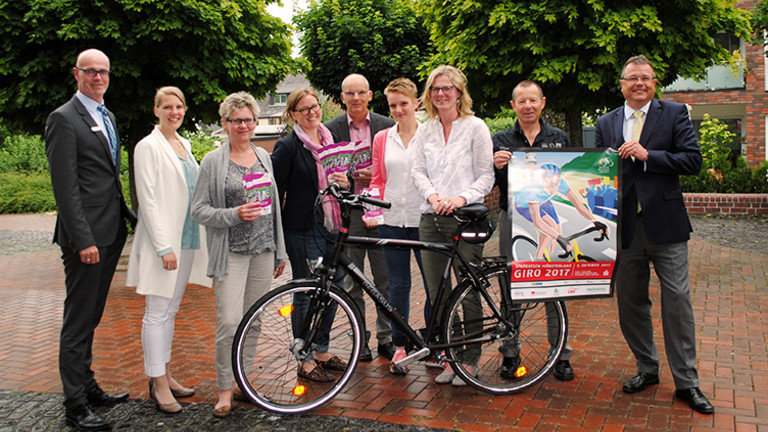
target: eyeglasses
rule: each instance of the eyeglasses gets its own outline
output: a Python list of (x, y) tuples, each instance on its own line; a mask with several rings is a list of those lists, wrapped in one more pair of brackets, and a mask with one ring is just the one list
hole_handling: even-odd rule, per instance
[(357, 91), (343, 91), (342, 93), (345, 95), (349, 97), (359, 96), (361, 97), (369, 92), (369, 90), (359, 90)]
[(250, 126), (254, 124), (255, 123), (255, 119), (251, 118), (244, 118), (240, 119), (227, 119), (227, 121), (236, 125), (246, 124), (244, 125), (249, 126)]
[(76, 69), (83, 72), (90, 77), (94, 77), (98, 75), (100, 75), (103, 77), (108, 77), (110, 72), (109, 70), (98, 70), (90, 68), (88, 68), (88, 69), (75, 66), (75, 70)]
[(448, 94), (452, 92), (455, 87), (456, 86), (450, 85), (449, 86), (439, 87), (430, 87), (430, 91), (435, 94), (439, 94), (441, 91), (445, 94)]
[(636, 82), (648, 83), (656, 78), (652, 76), (633, 76), (631, 77), (622, 77), (621, 79), (625, 81), (627, 81), (633, 84), (638, 83)]
[(309, 114), (311, 110), (312, 111), (319, 111), (320, 109), (320, 105), (318, 104), (314, 104), (311, 106), (302, 108), (294, 110), (292, 111), (297, 112), (298, 112), (305, 116)]

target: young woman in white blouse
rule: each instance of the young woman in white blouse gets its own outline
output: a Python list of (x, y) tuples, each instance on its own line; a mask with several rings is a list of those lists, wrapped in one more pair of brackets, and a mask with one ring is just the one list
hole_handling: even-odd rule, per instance
[[(490, 192), (494, 182), (492, 141), (489, 129), (482, 120), (474, 116), (472, 110), (472, 100), (466, 88), (467, 82), (465, 75), (453, 66), (444, 65), (437, 68), (429, 75), (421, 101), (429, 118), (418, 130), (411, 143), (414, 148), (414, 159), (412, 171), (413, 180), (422, 202), (419, 228), (420, 240), (434, 242), (448, 242), (458, 223), (451, 215), (455, 210), (468, 204), (482, 203), (486, 194)], [(434, 252), (424, 251), (422, 255), (430, 298), (435, 299), (448, 257)], [(458, 359), (468, 370), (472, 372), (480, 356), (479, 346), (472, 346), (457, 353)], [(459, 247), (466, 258), (479, 265), (484, 246), (462, 242)], [(437, 383), (452, 383), (456, 386), (466, 385), (448, 365), (442, 373), (435, 378)], [(473, 314), (480, 318), (479, 299), (469, 296), (465, 302), (465, 319), (472, 319)], [(432, 311), (441, 315), (441, 309), (448, 297), (446, 292), (440, 305), (432, 305)]]
[[(419, 104), (416, 85), (408, 78), (399, 78), (392, 81), (384, 91), (387, 99), (391, 115), (398, 122), (395, 126), (377, 133), (373, 141), (371, 188), (378, 188), (382, 198), (392, 204), (392, 208), (383, 210), (383, 224), (378, 226), (379, 237), (412, 240), (419, 240), (418, 226), (421, 212), (420, 207), (422, 200), (417, 192), (410, 175), (413, 159), (413, 147), (409, 145), (419, 126), (415, 113)], [(409, 316), (411, 283), (410, 260), (411, 250), (383, 249), (390, 285), (389, 301), (407, 322)], [(393, 363), (406, 357), (405, 344), (408, 338), (392, 323), (392, 336), (396, 351), (390, 365), (390, 372), (394, 374), (407, 374), (407, 368), (394, 366)], [(423, 274), (420, 251), (414, 251), (417, 262)], [(430, 303), (428, 298), (424, 309), (425, 319), (429, 316)], [(376, 225), (376, 220), (364, 220), (367, 226), (372, 227)]]

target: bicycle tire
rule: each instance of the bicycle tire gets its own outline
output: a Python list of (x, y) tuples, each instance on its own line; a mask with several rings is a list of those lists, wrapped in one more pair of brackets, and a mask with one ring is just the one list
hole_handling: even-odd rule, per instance
[[(458, 346), (446, 349), (446, 356), (452, 363), (455, 373), (474, 388), (493, 394), (509, 394), (521, 392), (535, 385), (550, 373), (561, 353), (567, 337), (567, 318), (560, 301), (549, 302), (549, 307), (543, 302), (511, 302), (508, 296), (502, 296), (501, 290), (510, 285), (503, 280), (509, 275), (504, 265), (495, 264), (481, 270), (482, 280), (487, 280), (488, 285), (485, 289), (492, 301), (513, 326), (505, 329), (502, 321), (494, 316), (487, 300), (479, 294), (471, 279), (465, 279), (458, 285), (448, 302), (443, 317), (443, 336), (446, 343), (456, 343), (484, 336), (486, 340)], [(520, 377), (509, 379), (501, 377), (500, 370), (504, 356), (501, 351), (503, 346), (508, 350), (516, 345), (520, 361), (517, 371)], [(481, 303), (482, 316), (470, 312), (473, 299)], [(548, 333), (547, 314), (551, 314), (553, 327), (551, 344)], [(467, 361), (469, 365), (475, 362), (475, 369), (471, 374), (461, 361)]]
[(537, 245), (533, 240), (525, 236), (520, 235), (513, 238), (511, 244), (511, 249), (513, 260), (518, 261), (533, 261), (536, 259)]
[(240, 322), (233, 344), (232, 359), (235, 378), (242, 391), (255, 404), (269, 411), (284, 414), (304, 413), (321, 406), (333, 399), (349, 382), (358, 363), (358, 357), (362, 344), (362, 324), (357, 308), (344, 290), (334, 285), (329, 292), (330, 306), (337, 306), (330, 335), (329, 352), (347, 363), (347, 369), (339, 372), (329, 371), (337, 376), (337, 380), (329, 383), (319, 383), (299, 378), (297, 374), (299, 362), (291, 348), (295, 343), (291, 325), (291, 315), (294, 311), (293, 300), (295, 294), (316, 295), (319, 290), (318, 283), (312, 280), (290, 282), (267, 293), (249, 309)]

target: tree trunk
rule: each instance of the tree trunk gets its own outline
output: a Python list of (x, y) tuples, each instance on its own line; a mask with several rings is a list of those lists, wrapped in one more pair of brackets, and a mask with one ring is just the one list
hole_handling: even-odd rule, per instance
[(576, 147), (583, 147), (582, 119), (580, 111), (569, 111), (565, 113), (565, 118), (567, 130), (568, 135), (571, 142), (571, 146)]

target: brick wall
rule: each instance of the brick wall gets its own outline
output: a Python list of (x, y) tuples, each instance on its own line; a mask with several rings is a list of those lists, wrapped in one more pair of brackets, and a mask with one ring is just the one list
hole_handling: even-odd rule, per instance
[(684, 198), (689, 214), (698, 215), (703, 215), (707, 214), (716, 215), (745, 216), (747, 215), (768, 214), (768, 194), (733, 194), (711, 193), (685, 193)]

